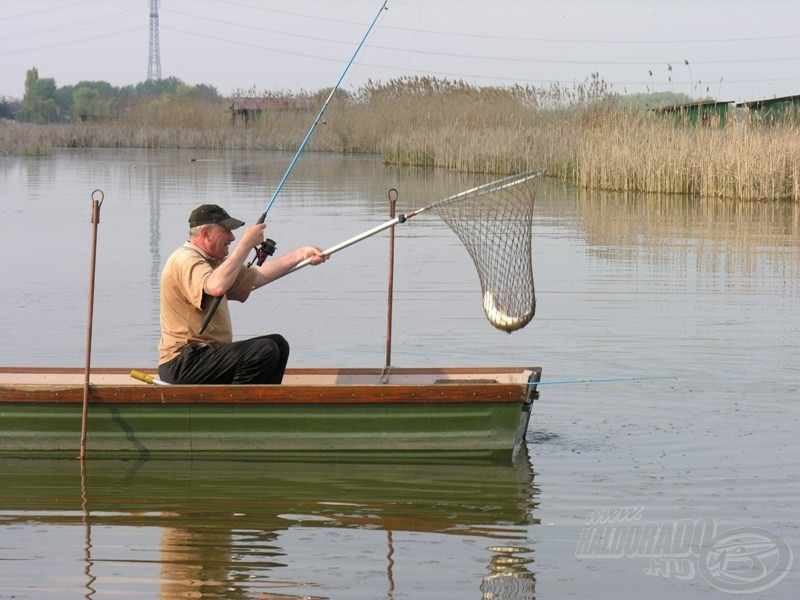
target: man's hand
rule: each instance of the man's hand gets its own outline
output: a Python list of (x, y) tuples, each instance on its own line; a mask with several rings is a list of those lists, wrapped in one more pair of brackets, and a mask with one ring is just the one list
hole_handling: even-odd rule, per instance
[(245, 248), (250, 249), (259, 246), (264, 240), (264, 231), (266, 227), (266, 223), (260, 223), (251, 226), (244, 230), (241, 237), (240, 242)]
[(308, 246), (303, 248), (304, 256), (303, 260), (309, 260), (311, 265), (318, 265), (326, 261), (329, 257), (323, 253), (321, 249), (312, 246)]

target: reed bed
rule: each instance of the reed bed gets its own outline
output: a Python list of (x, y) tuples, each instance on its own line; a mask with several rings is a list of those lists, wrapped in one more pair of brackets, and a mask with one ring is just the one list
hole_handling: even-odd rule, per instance
[[(324, 123), (318, 126), (308, 144), (307, 151), (379, 154), (386, 164), (439, 168), (502, 175), (538, 168), (547, 168), (548, 174), (588, 189), (629, 191), (744, 200), (800, 200), (800, 139), (795, 122), (778, 123), (767, 127), (732, 118), (726, 127), (681, 125), (668, 118), (641, 109), (625, 108), (598, 78), (577, 86), (478, 88), (463, 83), (429, 78), (402, 78), (385, 83), (369, 83), (355, 93), (336, 95), (326, 110)], [(121, 118), (110, 122), (43, 126), (0, 121), (0, 155), (42, 155), (57, 147), (195, 148), (221, 151), (242, 149), (296, 151), (325, 100), (319, 97), (317, 109), (271, 110), (245, 124), (232, 118), (228, 102), (211, 102), (176, 96), (164, 96), (128, 110)]]
[(745, 121), (736, 121), (724, 128), (679, 126), (649, 115), (620, 114), (603, 123), (601, 127), (587, 130), (583, 146), (578, 153), (579, 168), (576, 182), (584, 188), (688, 195), (706, 198), (726, 198), (744, 200), (800, 200), (800, 144), (795, 124), (786, 124), (770, 127), (755, 126)]

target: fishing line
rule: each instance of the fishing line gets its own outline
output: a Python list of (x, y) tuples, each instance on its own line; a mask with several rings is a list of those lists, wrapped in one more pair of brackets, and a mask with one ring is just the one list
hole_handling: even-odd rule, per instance
[[(336, 84), (331, 90), (310, 128), (303, 139), (284, 174), (275, 189), (273, 194), (264, 211), (255, 224), (264, 223), (268, 213), (277, 198), (294, 167), (317, 126), (321, 122), (331, 100), (337, 91), (384, 10), (387, 10), (388, 0), (384, 0), (365, 34), (359, 43)], [(267, 239), (260, 248), (256, 248), (256, 259), (260, 266), (266, 258), (274, 252), (275, 246), (274, 241)], [(206, 329), (217, 309), (224, 295), (214, 297), (204, 320), (197, 333), (202, 334)]]
[(613, 377), (599, 378), (577, 379), (572, 379), (556, 380), (532, 382), (527, 384), (532, 386), (545, 385), (587, 384), (594, 383), (626, 382), (631, 381), (639, 382), (653, 380), (665, 380), (669, 379), (677, 381), (677, 376), (629, 376), (627, 377)]
[(388, 0), (384, 0), (383, 4), (370, 25), (366, 33), (358, 45), (337, 82), (325, 101), (314, 122), (301, 143), (290, 164), (277, 186), (264, 212), (257, 223), (263, 223), (268, 213), (285, 183), (294, 166), (319, 122), (321, 121), (328, 106), (335, 93), (338, 89), (348, 72), (355, 59), (384, 10), (387, 10), (387, 4)]

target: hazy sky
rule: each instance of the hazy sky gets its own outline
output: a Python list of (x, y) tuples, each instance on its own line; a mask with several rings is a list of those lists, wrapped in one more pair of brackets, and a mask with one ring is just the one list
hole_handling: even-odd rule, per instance
[[(380, 19), (342, 84), (345, 89), (357, 88), (368, 80), (384, 82), (405, 75), (460, 79), (478, 85), (547, 85), (581, 83), (596, 72), (617, 92), (671, 91), (736, 101), (800, 94), (800, 0), (594, 0), (388, 0), (386, 11), (380, 11), (383, 0), (161, 0), (159, 8), (159, 46), (162, 77), (174, 76), (189, 84), (212, 84), (223, 95), (254, 88), (258, 91), (311, 91), (334, 86), (376, 14)], [(85, 80), (105, 80), (118, 87), (147, 80), (150, 42), (150, 0), (0, 0), (0, 96), (22, 98), (26, 71), (32, 67), (61, 86)]]

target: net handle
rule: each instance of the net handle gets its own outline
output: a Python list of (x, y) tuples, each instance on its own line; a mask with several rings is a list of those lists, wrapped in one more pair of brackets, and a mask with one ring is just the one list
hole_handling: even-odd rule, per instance
[(500, 191), (511, 186), (518, 185), (543, 174), (546, 169), (537, 169), (535, 170), (513, 175), (478, 186), (462, 192), (406, 214), (406, 219), (428, 210), (436, 208), (447, 203), (465, 199), (468, 197), (473, 198)]
[[(324, 250), (323, 255), (328, 256), (375, 235), (397, 224), (402, 223), (424, 212), (454, 201), (462, 200), (468, 197), (477, 197), (502, 190), (512, 186), (520, 184), (544, 174), (545, 169), (537, 169), (525, 173), (513, 175), (478, 186), (433, 203), (429, 205), (392, 218), (384, 223)], [(284, 273), (281, 277), (297, 271), (311, 264), (311, 258), (302, 261)]]

